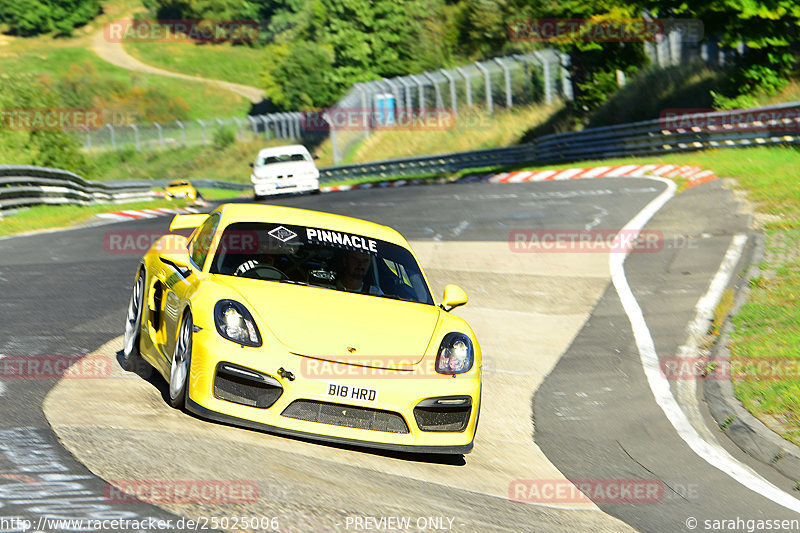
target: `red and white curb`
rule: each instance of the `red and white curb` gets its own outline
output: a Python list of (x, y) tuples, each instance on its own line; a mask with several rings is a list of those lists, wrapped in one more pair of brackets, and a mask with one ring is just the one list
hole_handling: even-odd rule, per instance
[[(671, 178), (682, 177), (689, 180), (688, 187), (692, 187), (718, 178), (712, 170), (705, 170), (700, 167), (691, 165), (649, 164), (651, 165), (626, 165), (570, 168), (536, 171), (519, 171), (503, 173), (493, 175), (467, 176), (453, 181), (457, 183), (480, 181), (487, 181), (491, 183), (514, 183), (567, 180), (576, 179), (608, 177), (634, 177), (655, 176)], [(363, 189), (397, 187), (430, 183), (430, 180), (414, 179), (331, 186), (321, 187), (320, 192), (325, 193)]]
[(571, 168), (536, 171), (520, 171), (497, 174), (487, 180), (492, 183), (513, 183), (568, 180), (575, 179), (607, 177), (643, 177), (648, 175), (671, 178), (678, 177), (688, 178), (691, 187), (717, 178), (712, 170), (704, 170), (700, 167), (687, 165), (671, 165), (667, 164), (657, 165), (650, 165), (626, 165), (579, 168)]
[(198, 210), (190, 207), (185, 208), (161, 208), (134, 210), (125, 210), (108, 213), (97, 214), (97, 217), (105, 219), (118, 221), (127, 220), (134, 220), (148, 218), (153, 218), (183, 214), (198, 213)]

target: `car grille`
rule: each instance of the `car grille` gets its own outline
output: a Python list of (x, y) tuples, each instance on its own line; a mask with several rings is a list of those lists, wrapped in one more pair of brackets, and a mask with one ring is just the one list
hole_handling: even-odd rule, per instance
[(281, 395), (283, 390), (277, 380), (254, 371), (226, 363), (219, 363), (214, 382), (214, 396), (220, 399), (243, 405), (265, 409), (273, 405)]
[(347, 427), (395, 433), (409, 433), (408, 427), (403, 417), (398, 413), (376, 409), (310, 400), (295, 400), (282, 412), (282, 416), (302, 420)]
[(454, 398), (464, 402), (464, 405), (448, 405), (439, 403), (442, 400), (447, 401), (451, 398), (433, 398), (420, 402), (414, 409), (414, 413), (415, 419), (420, 430), (428, 432), (458, 432), (462, 431), (466, 428), (471, 412), (471, 401), (466, 397)]

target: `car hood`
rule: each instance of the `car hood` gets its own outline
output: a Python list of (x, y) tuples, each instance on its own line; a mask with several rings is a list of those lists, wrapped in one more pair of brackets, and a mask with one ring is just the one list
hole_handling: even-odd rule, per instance
[(316, 169), (315, 163), (308, 161), (290, 161), (292, 162), (276, 163), (260, 166), (255, 166), (253, 169), (253, 175), (257, 178), (267, 178), (278, 175), (284, 176), (287, 174), (291, 174), (295, 175), (302, 172), (307, 172)]
[(260, 327), (266, 326), (276, 338), (293, 354), (324, 360), (384, 368), (409, 369), (422, 360), (433, 335), (440, 316), (440, 310), (434, 306), (327, 289), (218, 275), (217, 280), (240, 294), (242, 302), (255, 315)]

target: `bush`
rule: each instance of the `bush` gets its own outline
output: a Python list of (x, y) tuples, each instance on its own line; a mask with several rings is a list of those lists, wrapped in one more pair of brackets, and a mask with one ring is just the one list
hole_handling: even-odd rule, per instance
[(214, 130), (213, 137), (213, 146), (218, 150), (223, 150), (236, 142), (236, 134), (234, 130), (226, 127), (219, 126)]

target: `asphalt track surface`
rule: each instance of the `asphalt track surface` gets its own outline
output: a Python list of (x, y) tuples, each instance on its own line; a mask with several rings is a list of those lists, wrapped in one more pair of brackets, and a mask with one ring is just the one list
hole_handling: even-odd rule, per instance
[[(586, 529), (625, 530), (624, 522), (641, 531), (688, 531), (687, 518), (696, 517), (703, 532), (705, 519), (796, 519), (800, 516), (754, 493), (700, 459), (679, 438), (654, 401), (643, 375), (629, 322), (612, 287), (607, 282), (595, 309), (528, 403), (505, 407), (529, 415), (533, 438), (549, 460), (570, 480), (656, 479), (666, 485), (658, 501), (619, 504), (598, 502), (599, 508), (622, 521), (608, 520), (598, 529), (586, 509), (554, 512), (546, 506), (529, 505), (450, 486), (443, 480), (439, 484), (338, 464), (324, 486), (327, 492), (291, 492), (307, 480), (291, 478), (291, 453), (284, 453), (286, 475), (279, 495), (286, 506), (304, 505), (320, 514), (333, 516), (331, 523), (311, 517), (306, 525), (340, 524), (348, 515), (390, 511), (408, 516), (454, 515), (453, 531), (565, 531)], [(8, 357), (80, 355), (91, 353), (120, 335), (137, 255), (110, 253), (103, 245), (109, 231), (166, 231), (169, 219), (156, 219), (0, 240), (0, 353)], [(491, 243), (508, 247), (509, 232), (518, 229), (620, 228), (665, 188), (663, 184), (645, 179), (599, 179), (573, 182), (494, 185), (483, 183), (368, 190), (270, 201), (277, 203), (362, 217), (395, 227), (413, 243)], [(177, 515), (148, 504), (113, 504), (103, 496), (108, 487), (60, 445), (43, 414), (41, 404), (57, 380), (3, 378), (0, 432), (0, 517), (24, 517), (34, 521), (45, 515), (65, 516), (178, 519)], [(729, 192), (712, 182), (681, 194), (669, 202), (646, 227), (664, 232), (664, 248), (657, 253), (631, 254), (625, 264), (628, 279), (646, 317), (660, 355), (672, 356), (685, 339), (694, 304), (704, 294), (734, 233), (747, 231), (747, 219), (734, 213)], [(794, 482), (749, 459), (720, 438), (730, 452), (788, 493)], [(152, 455), (171, 453), (169, 449), (144, 449), (126, 455), (131, 470)], [(427, 461), (400, 455), (388, 459), (425, 470)], [(110, 454), (112, 444), (97, 441), (88, 456)], [(361, 482), (336, 494), (336, 476)], [(395, 506), (370, 498), (371, 486), (383, 498), (395, 491)], [(537, 342), (520, 330), (519, 337), (530, 344), (530, 358), (537, 358)], [(454, 471), (470, 463), (472, 454), (445, 466)], [(281, 525), (288, 531), (308, 530), (297, 520)], [(567, 277), (564, 272), (553, 272), (554, 291)], [(325, 453), (340, 452), (334, 446)]]

